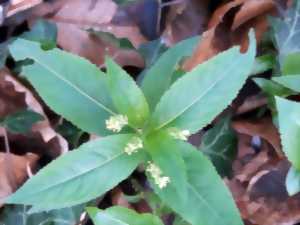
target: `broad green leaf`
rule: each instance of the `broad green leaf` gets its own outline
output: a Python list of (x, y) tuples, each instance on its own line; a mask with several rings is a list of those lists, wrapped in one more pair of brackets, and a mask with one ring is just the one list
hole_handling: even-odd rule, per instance
[(35, 23), (29, 32), (24, 33), (19, 37), (29, 40), (41, 43), (43, 48), (46, 49), (50, 49), (55, 47), (56, 46), (57, 32), (57, 28), (55, 24), (56, 23), (48, 22), (50, 21), (40, 19)]
[(17, 39), (10, 47), (10, 51), (15, 60), (23, 60), (28, 58), (34, 60), (33, 64), (24, 66), (22, 73), (31, 83), (50, 108), (76, 125), (83, 130), (92, 133), (103, 135), (109, 134), (105, 127), (105, 120), (110, 116), (115, 114), (107, 88), (106, 75), (100, 71), (97, 67), (81, 57), (73, 55), (58, 49), (43, 51), (38, 43), (22, 39)]
[(1, 125), (6, 127), (10, 132), (15, 133), (20, 133), (24, 134), (30, 131), (32, 127), (32, 125), (39, 121), (43, 120), (43, 116), (33, 111), (29, 110), (24, 110), (9, 115), (6, 117), (1, 121)]
[(287, 191), (290, 196), (292, 196), (300, 192), (300, 172), (293, 167), (291, 167), (288, 172), (286, 179), (286, 185)]
[(149, 126), (149, 130), (157, 130), (166, 127), (176, 127), (180, 129), (187, 129), (192, 133), (194, 133), (208, 124), (221, 112), (228, 106), (238, 93), (242, 87), (251, 71), (255, 59), (256, 47), (254, 32), (250, 32), (250, 45), (248, 51), (244, 54), (240, 53), (239, 47), (234, 47), (224, 52), (219, 54), (208, 61), (199, 65), (181, 78), (176, 81), (160, 100), (156, 107)]
[(230, 126), (230, 118), (231, 117), (227, 116), (221, 120), (212, 128), (205, 133), (201, 140), (201, 144), (199, 148), (203, 153), (209, 157), (216, 168), (218, 172), (221, 176), (230, 176), (232, 168), (232, 163), (235, 158), (237, 151), (237, 139), (234, 131)]
[(148, 213), (139, 214), (134, 211), (130, 209), (118, 206), (114, 206), (105, 210), (100, 210), (96, 208), (89, 207), (87, 210), (94, 223), (94, 225), (164, 225), (158, 217)]
[(287, 75), (300, 74), (300, 63), (299, 65), (300, 57), (300, 52), (296, 52), (298, 53), (293, 53), (289, 54), (284, 58), (282, 68), (282, 73), (283, 75)]
[(171, 137), (164, 131), (154, 134), (149, 136), (145, 141), (145, 149), (150, 155), (155, 165), (156, 165), (161, 169), (163, 176), (167, 176), (170, 178), (171, 182), (167, 185), (166, 189), (170, 189), (175, 190), (177, 196), (181, 198), (186, 199), (187, 191), (187, 186), (186, 184), (187, 180), (186, 167), (179, 148), (177, 140)]
[(132, 136), (128, 134), (110, 136), (103, 138), (84, 144), (79, 148), (68, 153), (60, 157), (49, 164), (41, 170), (35, 176), (30, 179), (14, 194), (7, 199), (6, 203), (33, 205), (31, 212), (63, 208), (83, 203), (95, 198), (103, 194), (110, 189), (129, 176), (136, 167), (143, 159), (143, 153), (141, 151), (130, 156), (124, 153), (124, 148)]
[(252, 79), (264, 92), (270, 96), (272, 96), (274, 95), (283, 97), (291, 95), (295, 93), (295, 92), (279, 83), (273, 81), (276, 81), (276, 79), (274, 76), (273, 80), (269, 80), (264, 78), (254, 78)]
[(283, 18), (271, 18), (271, 25), (273, 30), (275, 41), (276, 46), (279, 53), (279, 62), (282, 68), (286, 68), (289, 63), (289, 59), (285, 58), (290, 54), (300, 52), (300, 45), (299, 41), (300, 35), (300, 1), (295, 0), (294, 5), (284, 12)]
[(256, 56), (255, 62), (253, 66), (251, 74), (254, 75), (263, 73), (273, 68), (275, 64), (276, 61), (273, 55), (271, 55), (267, 54), (269, 55), (265, 55), (257, 57)]
[(49, 212), (45, 212), (34, 214), (28, 214), (29, 207), (22, 205), (6, 205), (0, 214), (0, 225), (74, 225), (79, 222), (81, 214), (83, 213), (84, 208), (82, 205), (70, 208), (67, 208), (58, 210), (54, 210)]
[(282, 85), (287, 88), (296, 92), (300, 92), (300, 75), (286, 75), (288, 76), (273, 77), (272, 81), (273, 80), (278, 83)]
[(166, 51), (156, 62), (146, 73), (142, 82), (142, 89), (148, 101), (151, 110), (153, 110), (159, 100), (164, 93), (169, 87), (171, 85), (173, 72), (175, 71), (178, 64), (183, 57), (191, 55), (193, 50), (196, 46), (199, 40), (199, 37), (194, 37), (180, 42), (173, 47)]
[(170, 189), (164, 189), (160, 192), (150, 179), (151, 185), (163, 201), (167, 204), (186, 221), (194, 225), (243, 225), (242, 221), (239, 215), (239, 212), (234, 203), (232, 196), (224, 183), (217, 173), (213, 165), (203, 154), (190, 144), (178, 141), (178, 146), (182, 151), (187, 169), (188, 181), (188, 196), (186, 201), (179, 199), (175, 192)]
[(300, 103), (295, 102), (278, 97), (276, 97), (276, 102), (278, 113), (279, 130), (280, 132), (282, 146), (285, 153), (288, 159), (297, 170), (300, 170), (300, 152), (299, 148), (300, 144)]
[(120, 114), (127, 115), (130, 124), (136, 127), (142, 127), (145, 121), (149, 115), (149, 110), (148, 105), (144, 96), (142, 92), (136, 84), (134, 80), (131, 78), (129, 74), (113, 61), (107, 57), (106, 62), (107, 71), (109, 78), (109, 85), (110, 93), (116, 108)]

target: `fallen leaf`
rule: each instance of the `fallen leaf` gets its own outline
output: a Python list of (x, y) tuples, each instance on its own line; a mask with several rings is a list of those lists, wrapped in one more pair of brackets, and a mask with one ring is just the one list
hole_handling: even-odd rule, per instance
[(6, 197), (15, 191), (17, 187), (19, 187), (26, 179), (28, 177), (27, 170), (28, 167), (32, 169), (35, 167), (35, 163), (36, 163), (39, 157), (37, 155), (30, 153), (25, 154), (27, 155), (21, 156), (20, 156), (12, 154), (0, 152), (0, 207), (2, 206), (4, 202)]
[(20, 110), (28, 107), (32, 110), (42, 115), (45, 119), (33, 125), (32, 131), (40, 134), (42, 138), (45, 143), (49, 143), (51, 147), (49, 154), (53, 156), (57, 156), (64, 153), (68, 151), (68, 145), (67, 141), (52, 128), (42, 107), (38, 101), (31, 92), (28, 88), (27, 88), (11, 75), (7, 69), (2, 69), (4, 70), (0, 70), (0, 86), (2, 87), (0, 93), (0, 102), (2, 101), (1, 107), (0, 114), (3, 117), (11, 113), (16, 112)]
[[(167, 45), (172, 45), (184, 39), (188, 38), (192, 36), (198, 35), (204, 32), (209, 16), (209, 12), (208, 8), (209, 2), (208, 0), (204, 0), (200, 1), (196, 0), (192, 0), (188, 1), (182, 1), (181, 3), (173, 4), (173, 6), (171, 1), (169, 5), (163, 7), (168, 7), (168, 12), (166, 16), (166, 27), (162, 35)], [(161, 4), (164, 5), (164, 3)]]
[(258, 16), (269, 12), (273, 10), (276, 6), (274, 1), (272, 0), (263, 0), (265, 1), (257, 0), (247, 0), (249, 1), (244, 1), (244, 3), (240, 9), (236, 14), (233, 23), (231, 27), (232, 30), (236, 30), (237, 28), (251, 19), (252, 19)]
[(14, 0), (13, 2), (12, 0), (9, 6), (8, 11), (6, 15), (6, 17), (10, 17), (16, 14), (31, 8), (34, 7), (43, 2), (43, 0), (20, 0), (18, 1)]
[(245, 134), (252, 136), (258, 136), (264, 139), (273, 146), (273, 147), (280, 158), (283, 158), (284, 156), (281, 149), (280, 139), (279, 134), (277, 129), (273, 124), (271, 120), (271, 119), (265, 118), (255, 121), (249, 121), (245, 120), (233, 121), (232, 126), (237, 132)]
[[(120, 26), (116, 24), (113, 24), (112, 20), (117, 10), (117, 5), (111, 0), (96, 1), (96, 4), (91, 7), (93, 0), (84, 1), (76, 0), (73, 1), (65, 0), (58, 4), (54, 4), (46, 3), (38, 8), (42, 8), (43, 14), (50, 15), (46, 18), (57, 24), (58, 34), (57, 42), (59, 46), (65, 50), (83, 57), (89, 60), (93, 63), (99, 66), (103, 65), (105, 55), (109, 55), (115, 59), (119, 64), (140, 67), (144, 67), (144, 62), (142, 58), (136, 51), (130, 50), (124, 50), (107, 43), (89, 32), (88, 29), (92, 29), (96, 31), (102, 31), (112, 33), (118, 38), (128, 38), (134, 46), (137, 47), (146, 40), (141, 34), (137, 26), (130, 25), (126, 26)], [(35, 15), (30, 20), (30, 24), (34, 24), (35, 20), (41, 17), (38, 10), (34, 10), (31, 14)]]
[(241, 45), (241, 50), (242, 52), (246, 50), (248, 46), (248, 33), (250, 28), (254, 28), (258, 43), (262, 38), (263, 34), (267, 31), (268, 26), (267, 15), (273, 14), (276, 9), (275, 5), (272, 0), (263, 1), (257, 0), (253, 0), (249, 1), (245, 0), (234, 0), (236, 1), (231, 1), (219, 7), (212, 16), (208, 24), (208, 29), (200, 42), (193, 55), (184, 63), (183, 68), (185, 71), (189, 71), (197, 65), (207, 60), (218, 53), (227, 49), (234, 45)]

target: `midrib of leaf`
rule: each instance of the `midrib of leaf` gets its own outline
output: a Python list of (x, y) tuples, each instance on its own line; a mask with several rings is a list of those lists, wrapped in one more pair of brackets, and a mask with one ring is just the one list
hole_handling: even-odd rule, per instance
[(217, 156), (224, 159), (224, 160), (229, 161), (231, 160), (224, 154), (228, 148), (228, 146), (225, 148), (220, 152), (216, 152), (209, 150), (205, 150), (204, 148), (203, 152), (206, 153)]
[(221, 128), (219, 132), (214, 138), (214, 140), (210, 143), (209, 144), (209, 145), (204, 146), (202, 151), (205, 153), (206, 153), (220, 157), (224, 159), (225, 160), (230, 161), (230, 159), (224, 154), (228, 148), (228, 144), (221, 152), (210, 151), (212, 150), (210, 150), (213, 145), (216, 144), (219, 139), (223, 136), (224, 136), (224, 133), (223, 133), (225, 129), (226, 125), (226, 123), (224, 123)]
[(219, 221), (222, 221), (223, 217), (216, 212), (212, 206), (208, 203), (206, 199), (205, 199), (201, 196), (190, 182), (188, 182), (188, 184), (192, 190), (196, 195), (197, 197), (198, 195), (199, 200), (203, 202), (214, 215), (217, 218), (222, 220)]
[(32, 194), (27, 194), (28, 196), (33, 195), (35, 195), (42, 192), (47, 191), (47, 190), (52, 188), (63, 183), (65, 183), (71, 180), (78, 178), (79, 176), (83, 176), (88, 173), (92, 172), (92, 171), (100, 168), (104, 166), (110, 162), (123, 155), (124, 154), (126, 153), (122, 152), (118, 154), (111, 158), (109, 158), (100, 165), (98, 166), (96, 166), (85, 171), (84, 172), (71, 177), (60, 182), (47, 187), (47, 188), (42, 189), (37, 192), (31, 193)]
[(104, 105), (100, 102), (99, 102), (95, 99), (90, 96), (75, 85), (73, 84), (68, 80), (63, 77), (58, 73), (54, 70), (53, 70), (48, 66), (45, 64), (44, 64), (37, 59), (33, 56), (30, 56), (30, 58), (34, 59), (35, 62), (39, 64), (47, 70), (48, 70), (55, 76), (59, 79), (66, 83), (66, 84), (72, 88), (77, 91), (89, 100), (99, 106), (103, 109), (109, 113), (113, 115), (116, 115), (116, 113), (111, 110)]
[[(222, 76), (213, 83), (206, 89), (204, 93), (197, 98), (189, 105), (175, 115), (173, 116), (175, 117), (171, 118), (164, 123), (161, 124), (161, 125), (154, 129), (154, 130), (158, 130), (164, 127), (168, 124), (175, 120), (177, 118), (181, 115), (191, 107), (195, 104), (202, 98), (213, 88), (217, 85), (219, 81), (223, 80), (227, 75), (227, 71), (223, 73), (224, 75)], [(227, 70), (229, 70), (233, 67), (235, 67), (237, 63), (236, 64), (232, 63), (231, 63)]]

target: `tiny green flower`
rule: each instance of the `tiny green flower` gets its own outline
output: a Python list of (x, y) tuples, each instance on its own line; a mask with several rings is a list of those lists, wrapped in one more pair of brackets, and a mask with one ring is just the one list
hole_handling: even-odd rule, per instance
[(110, 118), (105, 121), (106, 125), (106, 127), (107, 129), (112, 131), (115, 132), (120, 132), (123, 127), (128, 124), (128, 120), (127, 116), (121, 115), (114, 115), (116, 116), (111, 116)]
[(160, 168), (158, 166), (151, 162), (148, 162), (148, 167), (147, 165), (146, 171), (150, 173), (150, 174), (154, 180), (155, 184), (158, 185), (159, 188), (162, 189), (166, 187), (169, 182), (170, 184), (170, 178), (166, 176), (162, 176), (162, 172)]
[(125, 147), (124, 151), (129, 155), (130, 155), (137, 152), (139, 148), (140, 149), (143, 148), (143, 143), (141, 138), (134, 136), (136, 137), (133, 137)]

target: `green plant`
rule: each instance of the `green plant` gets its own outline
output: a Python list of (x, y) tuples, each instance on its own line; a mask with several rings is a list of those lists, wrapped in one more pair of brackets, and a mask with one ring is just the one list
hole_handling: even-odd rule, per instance
[[(242, 54), (237, 46), (218, 55), (175, 80), (173, 76), (176, 66), (182, 58), (190, 53), (196, 39), (185, 41), (165, 52), (151, 68), (147, 70), (140, 89), (135, 82), (123, 69), (110, 59), (106, 59), (106, 73), (100, 71), (97, 67), (86, 60), (58, 49), (43, 50), (38, 43), (19, 38), (10, 45), (10, 53), (16, 61), (30, 59), (32, 63), (23, 66), (22, 73), (53, 111), (61, 115), (84, 131), (105, 137), (85, 143), (78, 148), (55, 160), (39, 171), (37, 175), (28, 180), (18, 191), (7, 199), (6, 203), (32, 205), (31, 212), (37, 212), (63, 208), (87, 202), (105, 193), (129, 176), (138, 166), (145, 171), (152, 188), (162, 201), (189, 223), (196, 225), (241, 225), (242, 221), (230, 193), (209, 160), (196, 148), (186, 142), (188, 137), (208, 124), (232, 102), (251, 72), (255, 60), (256, 48), (254, 32), (249, 32), (250, 44), (247, 52)], [(89, 208), (88, 212), (97, 224), (130, 224), (162, 224), (158, 217), (147, 215), (139, 215), (127, 209), (116, 207), (103, 211)], [(101, 223), (96, 218), (102, 218)]]
[(291, 163), (291, 167), (286, 178), (286, 185), (289, 195), (294, 195), (300, 191), (300, 166), (299, 139), (300, 131), (299, 127), (300, 105), (298, 102), (293, 101), (283, 98), (292, 95), (299, 94), (300, 90), (300, 69), (299, 65), (300, 55), (299, 34), (300, 28), (299, 24), (300, 6), (300, 0), (295, 0), (292, 7), (284, 12), (283, 18), (271, 18), (271, 24), (273, 29), (274, 44), (278, 52), (277, 63), (277, 68), (274, 69), (274, 74), (271, 81), (266, 79), (258, 78), (255, 79), (256, 83), (267, 93), (273, 114), (273, 121), (278, 125), (282, 144), (282, 148), (287, 158)]

